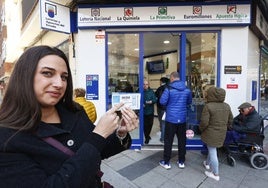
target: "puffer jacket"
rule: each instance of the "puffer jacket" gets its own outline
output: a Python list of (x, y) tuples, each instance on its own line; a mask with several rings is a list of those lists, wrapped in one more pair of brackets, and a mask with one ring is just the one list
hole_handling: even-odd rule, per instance
[(175, 80), (167, 86), (162, 95), (161, 94), (160, 103), (161, 105), (166, 106), (166, 116), (165, 121), (176, 124), (180, 123), (184, 123), (186, 122), (187, 110), (187, 106), (191, 104), (192, 102), (192, 96), (191, 92), (186, 86), (184, 82), (179, 80)]
[(75, 100), (75, 102), (79, 103), (82, 107), (83, 106), (84, 109), (89, 118), (92, 122), (93, 124), (96, 121), (97, 117), (96, 109), (94, 104), (90, 101), (85, 101), (87, 100), (83, 97), (76, 97)]
[(226, 93), (224, 89), (220, 88), (212, 87), (207, 91), (207, 102), (204, 107), (202, 112), (200, 126), (199, 124), (199, 128), (201, 132), (201, 138), (203, 142), (212, 147), (220, 147), (223, 145), (226, 135), (227, 127), (231, 125), (232, 124), (233, 116), (230, 106), (226, 103), (224, 102)]

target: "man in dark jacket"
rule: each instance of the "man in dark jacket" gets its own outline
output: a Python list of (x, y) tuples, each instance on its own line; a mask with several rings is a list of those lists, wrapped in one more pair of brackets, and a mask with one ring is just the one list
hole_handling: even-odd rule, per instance
[(149, 83), (145, 78), (144, 80), (144, 84), (143, 89), (144, 87), (144, 102), (143, 106), (144, 112), (143, 111), (144, 123), (144, 128), (145, 144), (148, 144), (151, 138), (150, 135), (152, 129), (154, 118), (154, 104), (155, 104), (157, 100), (154, 91), (149, 87)]
[(240, 139), (246, 138), (247, 134), (256, 134), (260, 133), (261, 120), (261, 116), (256, 111), (254, 106), (247, 102), (245, 102), (238, 107), (240, 113), (233, 119), (232, 128), (232, 130), (228, 131), (226, 137), (225, 144), (227, 144), (231, 142), (235, 142), (239, 140)]
[(184, 81), (180, 81), (178, 72), (172, 72), (170, 76), (170, 83), (164, 91), (160, 99), (160, 104), (166, 106), (165, 130), (164, 141), (164, 159), (159, 162), (160, 166), (164, 167), (166, 169), (170, 169), (171, 167), (170, 163), (169, 163), (171, 156), (173, 141), (175, 134), (176, 134), (178, 141), (178, 159), (177, 163), (180, 168), (184, 168), (185, 157), (186, 151), (186, 126), (187, 106), (192, 103), (192, 95), (190, 90), (186, 86)]
[(163, 115), (165, 111), (165, 106), (161, 105), (160, 102), (160, 98), (167, 85), (169, 81), (169, 79), (165, 77), (161, 77), (160, 80), (160, 87), (158, 87), (155, 93), (155, 94), (157, 98), (157, 112), (160, 128), (161, 135), (160, 138), (160, 142), (164, 142), (164, 136), (165, 122), (162, 118)]

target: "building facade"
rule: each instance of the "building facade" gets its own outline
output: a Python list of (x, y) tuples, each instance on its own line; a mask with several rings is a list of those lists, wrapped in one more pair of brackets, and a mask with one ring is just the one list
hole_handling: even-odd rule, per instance
[[(254, 1), (228, 1), (224, 0), (215, 2), (203, 1), (163, 1), (159, 3), (150, 0), (145, 3), (140, 1), (130, 1), (134, 4), (126, 4), (128, 1), (117, 1), (113, 3), (105, 1), (91, 1), (83, 0), (79, 1), (57, 0), (51, 1), (5, 0), (16, 9), (17, 18), (11, 17), (15, 22), (13, 32), (18, 31), (14, 38), (15, 42), (7, 49), (6, 59), (5, 63), (13, 63), (23, 50), (30, 46), (43, 44), (60, 47), (67, 55), (71, 65), (75, 87), (84, 87), (87, 91), (87, 98), (93, 101), (96, 106), (98, 114), (103, 114), (111, 105), (112, 93), (141, 93), (141, 105), (143, 101), (143, 79), (145, 78), (149, 81), (151, 89), (156, 89), (159, 85), (159, 79), (164, 76), (168, 77), (171, 72), (178, 71), (181, 78), (192, 91), (193, 95), (193, 104), (189, 107), (188, 120), (189, 128), (194, 129), (196, 134), (195, 139), (188, 140), (188, 146), (194, 148), (202, 147), (199, 137), (198, 126), (203, 105), (204, 105), (206, 88), (212, 85), (224, 88), (226, 92), (226, 102), (230, 104), (234, 115), (238, 113), (237, 107), (244, 101), (252, 103), (260, 113), (264, 114), (268, 112), (266, 101), (268, 97), (265, 92), (265, 87), (268, 83), (268, 25), (267, 10), (268, 4), (266, 0)], [(63, 29), (66, 20), (70, 20), (70, 30), (59, 31), (59, 25), (51, 25), (50, 21), (59, 17), (65, 6), (70, 12), (70, 17), (59, 18)], [(141, 147), (143, 143), (143, 124), (139, 123), (141, 128), (131, 134), (134, 139), (133, 147)], [(49, 7), (56, 16), (47, 18)], [(143, 114), (142, 104), (137, 113)], [(140, 116), (140, 123), (144, 118)], [(45, 17), (47, 21), (43, 24)]]

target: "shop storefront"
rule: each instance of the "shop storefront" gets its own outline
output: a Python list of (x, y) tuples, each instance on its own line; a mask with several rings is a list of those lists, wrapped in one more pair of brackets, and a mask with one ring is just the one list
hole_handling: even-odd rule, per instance
[[(195, 138), (187, 140), (187, 148), (192, 149), (199, 149), (203, 147), (198, 129), (202, 108), (205, 102), (205, 91), (210, 86), (217, 86), (226, 89), (226, 101), (232, 107), (233, 115), (237, 114), (237, 106), (246, 101), (251, 102), (254, 106), (259, 107), (259, 90), (260, 86), (259, 71), (260, 59), (266, 59), (262, 62), (267, 62), (267, 54), (260, 56), (265, 51), (261, 50), (259, 37), (250, 29), (251, 21), (251, 12), (252, 6), (249, 0), (236, 3), (220, 4), (164, 4), (136, 6), (127, 5), (105, 6), (92, 6), (84, 4), (77, 7), (77, 22), (78, 32), (75, 37), (77, 66), (75, 76), (77, 85), (87, 87), (89, 99), (94, 100), (98, 113), (101, 114), (111, 107), (111, 97), (114, 92), (125, 93), (141, 93), (141, 105), (143, 101), (143, 79), (146, 78), (149, 82), (152, 89), (156, 90), (159, 85), (159, 79), (163, 76), (169, 77), (170, 72), (178, 71), (180, 75), (192, 92), (193, 102), (189, 109), (188, 118), (188, 127), (195, 131)], [(140, 128), (132, 133), (134, 148), (140, 148), (143, 144), (143, 111), (142, 106), (137, 112), (140, 116)], [(158, 139), (150, 144), (161, 144)], [(154, 126), (158, 127), (157, 120)]]

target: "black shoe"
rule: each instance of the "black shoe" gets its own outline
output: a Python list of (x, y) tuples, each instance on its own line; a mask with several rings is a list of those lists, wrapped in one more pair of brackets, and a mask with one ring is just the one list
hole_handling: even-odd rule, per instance
[(146, 139), (145, 140), (145, 144), (148, 144), (150, 139), (148, 138)]

